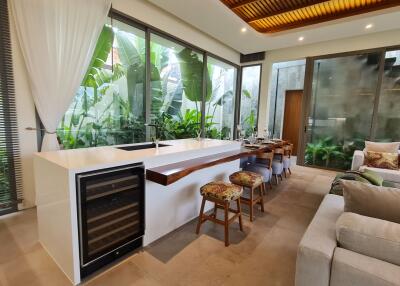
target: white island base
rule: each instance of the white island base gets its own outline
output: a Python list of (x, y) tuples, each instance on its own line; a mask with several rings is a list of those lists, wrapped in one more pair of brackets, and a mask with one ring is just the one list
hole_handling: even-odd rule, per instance
[[(82, 149), (37, 153), (34, 158), (34, 164), (39, 240), (42, 245), (74, 285), (81, 283), (78, 226), (76, 187), (75, 175), (79, 173), (143, 162), (146, 168), (152, 168), (188, 160), (241, 149), (238, 142), (205, 139), (200, 141), (193, 139), (184, 139), (161, 142), (172, 146), (132, 151), (121, 150), (111, 146)], [(228, 176), (232, 173), (239, 170), (239, 159), (197, 171), (168, 186), (164, 186), (147, 180), (145, 186), (145, 233), (143, 242), (145, 246), (178, 228), (198, 216), (201, 202), (200, 187), (208, 182), (215, 180), (228, 180)], [(208, 205), (207, 209), (213, 206)]]

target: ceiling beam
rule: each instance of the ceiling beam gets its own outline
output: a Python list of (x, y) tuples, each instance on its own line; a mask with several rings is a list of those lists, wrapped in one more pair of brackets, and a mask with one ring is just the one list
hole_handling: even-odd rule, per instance
[(329, 2), (329, 0), (311, 0), (302, 2), (297, 5), (291, 5), (294, 7), (288, 7), (278, 10), (277, 10), (272, 13), (264, 13), (256, 17), (247, 19), (246, 22), (249, 24), (270, 17), (289, 12), (293, 11), (307, 7), (321, 3), (325, 2)]
[(251, 4), (256, 2), (260, 2), (263, 0), (246, 0), (239, 2), (229, 6), (228, 7), (233, 10), (235, 9), (240, 8), (249, 4)]
[(355, 9), (346, 11), (337, 12), (331, 15), (327, 15), (322, 18), (311, 18), (306, 20), (302, 20), (292, 23), (277, 26), (265, 29), (261, 29), (255, 24), (251, 25), (256, 31), (263, 33), (273, 33), (285, 31), (292, 29), (299, 28), (311, 25), (339, 19), (352, 16), (359, 15), (363, 13), (366, 13), (375, 11), (394, 7), (399, 6), (398, 0), (388, 0), (385, 2)]

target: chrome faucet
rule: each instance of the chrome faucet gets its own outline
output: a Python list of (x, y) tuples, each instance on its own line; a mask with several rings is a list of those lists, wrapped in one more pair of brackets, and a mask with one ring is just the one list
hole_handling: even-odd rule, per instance
[(146, 126), (153, 127), (155, 128), (155, 139), (153, 136), (152, 140), (154, 144), (155, 143), (157, 150), (159, 147), (160, 135), (160, 131), (162, 127), (160, 124), (154, 123), (145, 123)]

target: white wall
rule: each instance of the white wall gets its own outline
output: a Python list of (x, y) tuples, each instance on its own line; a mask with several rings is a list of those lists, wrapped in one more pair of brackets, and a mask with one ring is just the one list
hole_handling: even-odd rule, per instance
[[(31, 207), (35, 205), (35, 197), (33, 173), (33, 153), (37, 151), (37, 135), (35, 131), (28, 131), (24, 129), (29, 126), (36, 127), (35, 107), (31, 96), (27, 73), (19, 46), (17, 42), (15, 29), (11, 16), (11, 30), (13, 57), (14, 72), (16, 92), (16, 100), (22, 162), (24, 197), (25, 198), (23, 206), (25, 208)], [(232, 49), (224, 45), (200, 31), (188, 25), (174, 16), (165, 12), (159, 8), (151, 4), (144, 0), (113, 0), (113, 8), (141, 21), (175, 36), (183, 40), (235, 63), (239, 63), (240, 54)]]
[(289, 48), (274, 50), (267, 52), (265, 61), (263, 63), (263, 69), (260, 102), (260, 115), (258, 125), (258, 130), (263, 130), (268, 123), (268, 101), (269, 103), (268, 93), (270, 85), (272, 66), (273, 63), (301, 59), (308, 57), (322, 55), (359, 50), (374, 48), (397, 45), (400, 45), (400, 30), (394, 30), (371, 34), (363, 36), (323, 42), (315, 44), (306, 45)]

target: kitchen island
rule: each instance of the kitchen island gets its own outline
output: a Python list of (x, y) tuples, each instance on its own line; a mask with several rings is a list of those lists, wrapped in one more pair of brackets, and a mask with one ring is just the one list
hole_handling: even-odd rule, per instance
[[(80, 248), (82, 244), (79, 239), (80, 228), (79, 215), (79, 186), (76, 179), (80, 174), (135, 164), (143, 164), (146, 169), (153, 169), (190, 160), (202, 161), (202, 158), (217, 157), (224, 153), (230, 153), (239, 151), (241, 147), (239, 142), (204, 139), (199, 141), (195, 139), (185, 139), (159, 142), (167, 146), (129, 151), (117, 148), (131, 149), (131, 145), (121, 146), (112, 146), (60, 151), (37, 153), (34, 158), (34, 165), (39, 237), (40, 242), (74, 285), (80, 283), (81, 279), (82, 254)], [(191, 172), (172, 183), (165, 186), (149, 180), (145, 181), (144, 217), (145, 227), (143, 239), (143, 246), (147, 245), (181, 226), (196, 217), (199, 212), (201, 198), (199, 192), (200, 186), (212, 180), (227, 180), (228, 175), (239, 170), (239, 156)]]

